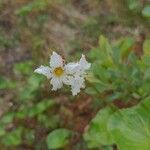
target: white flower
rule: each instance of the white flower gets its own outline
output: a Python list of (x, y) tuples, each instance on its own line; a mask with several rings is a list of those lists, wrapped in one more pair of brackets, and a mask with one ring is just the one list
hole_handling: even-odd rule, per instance
[(85, 87), (85, 79), (86, 71), (90, 68), (91, 64), (87, 62), (84, 55), (83, 54), (79, 62), (75, 63), (69, 63), (66, 65), (65, 65), (63, 60), (62, 57), (55, 52), (54, 51), (52, 55), (50, 58), (50, 67), (46, 66), (42, 66), (42, 65), (34, 71), (34, 72), (45, 75), (49, 80), (50, 78), (50, 83), (51, 83), (53, 87), (52, 90), (55, 90), (60, 89), (63, 85), (64, 84), (71, 85), (71, 90), (73, 95), (77, 95), (80, 91), (80, 89)]
[(84, 84), (85, 80), (84, 77), (80, 76), (76, 74), (74, 76), (69, 78), (69, 82), (71, 86), (72, 95), (74, 96), (78, 94), (80, 91), (80, 89), (85, 87), (85, 82)]
[(45, 75), (48, 79), (51, 79), (50, 82), (51, 83), (53, 87), (52, 90), (56, 90), (61, 88), (64, 85), (62, 84), (67, 84), (67, 77), (68, 79), (67, 73), (65, 69), (65, 68), (62, 57), (55, 52), (54, 51), (50, 58), (50, 67), (46, 66), (41, 66), (34, 71), (34, 72)]
[(85, 58), (85, 55), (82, 54), (82, 56), (79, 62), (80, 68), (80, 73), (82, 74), (86, 73), (84, 72), (86, 71), (91, 67), (91, 63), (88, 63)]
[(75, 74), (81, 75), (85, 74), (87, 70), (91, 67), (91, 64), (86, 61), (85, 57), (86, 56), (82, 54), (82, 58), (81, 56), (80, 61), (75, 63), (76, 62), (69, 63), (66, 65), (66, 69), (69, 73), (74, 75)]
[(70, 64), (70, 66), (75, 66), (77, 67), (72, 67), (72, 70), (71, 70), (73, 74), (73, 77), (69, 78), (69, 82), (71, 86), (71, 90), (73, 95), (77, 95), (80, 91), (80, 89), (85, 87), (85, 80), (86, 72), (91, 66), (91, 64), (87, 62), (84, 55), (83, 54), (79, 62)]

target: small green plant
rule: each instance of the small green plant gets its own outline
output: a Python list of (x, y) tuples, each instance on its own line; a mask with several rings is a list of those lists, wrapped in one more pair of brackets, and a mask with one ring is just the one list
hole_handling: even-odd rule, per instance
[[(78, 67), (70, 73), (68, 71), (67, 78), (73, 78), (79, 75), (80, 78), (87, 79), (85, 92), (92, 97), (93, 101), (92, 107), (93, 111), (99, 110), (91, 121), (87, 126), (82, 134), (84, 149), (91, 149), (114, 150), (114, 146), (118, 150), (124, 150), (128, 147), (129, 150), (135, 149), (139, 150), (143, 149), (148, 150), (150, 149), (150, 134), (149, 136), (150, 128), (150, 119), (149, 115), (150, 105), (150, 54), (149, 39), (145, 39), (143, 46), (143, 53), (141, 56), (137, 56), (134, 49), (135, 41), (131, 38), (123, 38), (111, 44), (108, 41), (104, 36), (100, 36), (99, 43), (97, 47), (90, 50), (88, 54), (89, 62), (91, 62), (91, 69), (89, 69), (90, 65), (86, 60), (84, 56), (82, 56), (79, 62), (73, 63), (69, 63), (69, 66)], [(33, 73), (33, 61), (27, 61), (15, 64), (13, 69), (15, 76), (19, 79), (18, 83), (3, 77), (0, 78), (0, 90), (11, 90), (19, 93), (14, 101), (18, 105), (15, 109), (5, 113), (1, 118), (0, 123), (0, 144), (10, 149), (12, 147), (17, 148), (22, 145), (24, 140), (26, 141), (28, 145), (32, 146), (38, 136), (36, 131), (41, 127), (45, 131), (44, 138), (33, 148), (55, 149), (65, 148), (70, 144), (71, 139), (78, 133), (63, 125), (57, 112), (61, 106), (57, 104), (57, 102), (52, 95), (53, 92), (50, 92), (50, 87), (48, 87), (48, 96), (43, 96), (43, 89), (46, 85), (46, 80), (40, 75)], [(50, 67), (46, 67), (42, 66), (35, 70), (43, 74), (49, 78), (51, 74), (61, 76), (67, 65), (59, 67), (53, 68), (51, 66), (59, 61), (61, 65), (64, 65), (61, 56), (54, 52), (51, 57)], [(76, 82), (70, 82), (71, 86), (78, 85), (80, 88), (80, 84)], [(85, 73), (84, 68), (80, 68), (82, 65), (90, 71)], [(57, 62), (54, 59), (59, 57)], [(80, 72), (76, 72), (78, 68)], [(71, 116), (70, 112), (66, 112)], [(79, 89), (76, 94), (81, 90)], [(42, 69), (47, 69), (46, 71)]]
[[(150, 136), (149, 132), (150, 128), (150, 117), (148, 116), (150, 108), (150, 89), (150, 57), (149, 40), (145, 40), (143, 47), (143, 54), (138, 58), (133, 51), (133, 47), (134, 43), (133, 39), (129, 38), (122, 39), (118, 42), (112, 45), (110, 45), (105, 37), (101, 36), (99, 43), (99, 47), (91, 50), (89, 57), (94, 60), (92, 72), (88, 78), (91, 87), (86, 88), (86, 92), (93, 96), (97, 101), (102, 101), (101, 107), (107, 106), (104, 109), (100, 110), (97, 114), (92, 120), (89, 126), (84, 134), (84, 138), (87, 143), (89, 148), (101, 148), (106, 145), (116, 145), (119, 150), (124, 150), (143, 149), (147, 150), (150, 149), (150, 145), (149, 142)], [(122, 107), (130, 107), (132, 108), (125, 108), (121, 110), (118, 108)], [(141, 103), (136, 106), (131, 107), (139, 102)]]
[(46, 0), (33, 0), (33, 1), (23, 6), (15, 11), (15, 14), (23, 17), (27, 16), (27, 15), (33, 11), (40, 11), (44, 10), (47, 6), (47, 4), (48, 4)]
[(116, 144), (119, 150), (127, 150), (125, 149), (131, 150), (135, 149), (139, 150), (143, 149), (147, 150), (150, 149), (150, 119), (149, 115), (150, 105), (150, 97), (145, 99), (140, 103), (140, 104), (134, 107), (125, 109), (119, 110), (113, 107), (107, 107), (102, 110), (98, 112), (94, 119), (92, 120), (88, 129), (85, 133), (83, 138), (87, 141), (88, 145), (89, 148), (93, 148), (100, 147), (103, 145), (111, 145)]
[(144, 46), (144, 53), (141, 57), (140, 59), (137, 57), (132, 49), (134, 45), (134, 40), (130, 38), (127, 38), (119, 40), (119, 41), (112, 45), (110, 45), (105, 37), (101, 36), (100, 38), (99, 47), (97, 48), (92, 49), (89, 55), (90, 59), (95, 61), (92, 66), (92, 72), (89, 76), (88, 79), (91, 85), (91, 86), (86, 89), (86, 92), (92, 95), (96, 98), (99, 97), (99, 101), (101, 99), (104, 103), (108, 103), (112, 102), (116, 100), (119, 100), (126, 103), (129, 102), (137, 102), (143, 99), (148, 96), (149, 96), (149, 82), (150, 84), (149, 71), (150, 64), (148, 61), (150, 58), (149, 52), (148, 41), (145, 41)]

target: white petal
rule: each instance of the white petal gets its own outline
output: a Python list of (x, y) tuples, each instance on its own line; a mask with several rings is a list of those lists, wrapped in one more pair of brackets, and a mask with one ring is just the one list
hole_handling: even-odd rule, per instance
[(55, 52), (54, 51), (50, 58), (50, 66), (54, 68), (58, 67), (62, 67), (63, 65), (63, 61), (62, 57)]
[(82, 54), (82, 56), (79, 62), (80, 65), (82, 70), (87, 70), (91, 67), (91, 63), (88, 63), (86, 60), (85, 55)]
[(53, 86), (52, 90), (56, 91), (56, 90), (61, 88), (63, 85), (63, 83), (61, 79), (57, 77), (52, 77), (52, 78), (50, 82), (52, 85)]
[(78, 94), (80, 91), (80, 89), (85, 87), (84, 83), (85, 81), (83, 77), (77, 76), (71, 79), (73, 80), (69, 81), (71, 82), (71, 90), (72, 88), (71, 92), (72, 90), (72, 95), (74, 96)]
[(48, 79), (51, 78), (52, 74), (51, 76), (51, 69), (47, 66), (43, 66), (41, 65), (40, 67), (34, 70), (34, 72), (45, 75)]
[(68, 76), (64, 76), (62, 79), (62, 82), (67, 85), (70, 85), (69, 78)]
[(65, 70), (67, 74), (73, 74), (77, 72), (78, 70), (79, 72), (80, 67), (79, 63), (76, 63), (72, 62), (74, 63), (69, 63), (66, 65), (65, 66)]

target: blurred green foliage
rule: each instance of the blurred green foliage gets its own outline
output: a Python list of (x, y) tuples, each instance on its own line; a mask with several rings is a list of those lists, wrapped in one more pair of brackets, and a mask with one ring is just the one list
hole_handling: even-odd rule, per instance
[(144, 7), (142, 11), (142, 15), (145, 17), (150, 17), (150, 5), (148, 5)]
[[(40, 89), (39, 88), (43, 80), (43, 77), (39, 76), (40, 75), (33, 74), (32, 62), (30, 61), (26, 61), (28, 62), (17, 63), (19, 64), (14, 65), (14, 72), (17, 76), (20, 75), (25, 77), (26, 81), (25, 85), (20, 81), (14, 84), (14, 82), (1, 78), (1, 85), (0, 89), (7, 89), (11, 88), (12, 90), (14, 89), (18, 90), (15, 92), (18, 92), (17, 99), (19, 106), (16, 111), (11, 111), (7, 113), (1, 118), (0, 123), (0, 138), (2, 139), (0, 143), (1, 143), (8, 147), (8, 148), (12, 146), (17, 146), (21, 144), (23, 140), (23, 138), (27, 138), (26, 140), (29, 144), (33, 144), (34, 140), (35, 133), (34, 130), (31, 130), (30, 124), (28, 128), (24, 125), (23, 120), (25, 121), (25, 120), (30, 118), (31, 120), (35, 118), (40, 123), (38, 124), (42, 124), (47, 128), (53, 128), (57, 127), (58, 121), (57, 116), (53, 115), (53, 116), (49, 114), (50, 115), (44, 113), (49, 109), (55, 106), (55, 101), (54, 101), (50, 99), (42, 99), (42, 101), (36, 100), (35, 102), (35, 99), (39, 97), (38, 93)], [(21, 123), (15, 127), (15, 120), (17, 120)], [(9, 128), (9, 126), (14, 126), (11, 130), (10, 128), (7, 132), (7, 128)], [(23, 87), (19, 89), (15, 88), (19, 86), (19, 87)], [(32, 140), (29, 139), (32, 138)], [(28, 136), (30, 137), (25, 137)]]
[(142, 2), (139, 0), (127, 0), (129, 10), (133, 11), (133, 12), (141, 14), (142, 16), (147, 18), (148, 17), (149, 19), (150, 15), (150, 6), (148, 2), (146, 4), (142, 5)]
[[(138, 58), (133, 50), (135, 41), (131, 38), (124, 38), (118, 41), (113, 44), (109, 44), (108, 40), (104, 36), (100, 36), (99, 47), (92, 49), (89, 54), (89, 58), (94, 62), (92, 68), (92, 73), (89, 74), (88, 79), (91, 87), (87, 87), (86, 92), (91, 95), (97, 101), (102, 101), (107, 107), (97, 113), (96, 117), (91, 121), (90, 126), (86, 132), (85, 130), (84, 136), (89, 148), (101, 147), (105, 145), (112, 145), (117, 144), (118, 149), (122, 150), (131, 149), (143, 149), (147, 150), (150, 148), (149, 141), (149, 135), (150, 125), (149, 127), (150, 117), (148, 116), (150, 97), (150, 60), (150, 54), (149, 39), (145, 40), (143, 46), (143, 54)], [(133, 103), (135, 105), (138, 101), (142, 101), (138, 106), (132, 107)], [(127, 109), (119, 110), (120, 106), (123, 107), (131, 107)]]
[(92, 49), (90, 53), (89, 52), (89, 57), (94, 62), (92, 65), (92, 73), (89, 75), (88, 80), (90, 81), (91, 87), (86, 88), (86, 92), (94, 96), (94, 97), (98, 97), (104, 101), (105, 102), (111, 102), (115, 100), (120, 100), (126, 102), (133, 100), (139, 101), (148, 96), (149, 96), (149, 88), (150, 90), (149, 82), (150, 84), (149, 75), (149, 70), (150, 64), (148, 63), (147, 65), (146, 59), (150, 59), (149, 51), (150, 51), (147, 43), (147, 39), (144, 44), (144, 53), (140, 60), (135, 54), (133, 50), (134, 42), (134, 40), (130, 38), (125, 38), (120, 40), (111, 46), (108, 41), (105, 37), (101, 36), (100, 35), (99, 47), (97, 48)]
[(35, 0), (33, 1), (28, 3), (15, 11), (15, 14), (21, 16), (22, 17), (26, 16), (33, 11), (40, 11), (45, 10), (46, 6), (47, 6), (48, 2), (47, 0)]
[(69, 143), (69, 140), (71, 133), (69, 130), (65, 129), (57, 129), (53, 131), (47, 136), (47, 144), (49, 149), (56, 149), (64, 147), (65, 145)]
[(0, 90), (5, 89), (12, 89), (16, 87), (16, 82), (12, 80), (7, 79), (7, 78), (0, 76)]
[(112, 139), (111, 135), (108, 130), (107, 125), (108, 121), (110, 117), (114, 112), (114, 110), (113, 109), (108, 107), (109, 108), (106, 108), (98, 112), (94, 118), (91, 122), (89, 127), (87, 131), (85, 131), (84, 136), (84, 138), (87, 143), (89, 148), (101, 147), (105, 145), (110, 145), (114, 144), (114, 140)]
[(114, 107), (107, 107), (99, 111), (93, 120), (91, 121), (89, 129), (85, 132), (84, 137), (87, 142), (89, 147), (91, 148), (100, 147), (100, 145), (107, 145), (117, 144), (118, 149), (122, 150), (126, 150), (127, 148), (130, 150), (136, 149), (139, 150), (143, 149), (145, 150), (149, 150), (150, 148), (150, 140), (149, 142), (150, 136), (149, 132), (150, 130), (150, 119), (149, 115), (150, 105), (150, 97), (145, 99), (144, 99), (140, 104), (134, 107), (126, 109), (119, 110)]

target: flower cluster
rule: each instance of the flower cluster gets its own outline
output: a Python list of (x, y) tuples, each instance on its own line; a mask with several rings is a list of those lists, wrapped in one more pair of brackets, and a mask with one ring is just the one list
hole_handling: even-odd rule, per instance
[(62, 84), (70, 85), (71, 87), (72, 95), (77, 95), (80, 91), (80, 89), (85, 87), (85, 79), (86, 71), (90, 68), (91, 64), (87, 62), (84, 55), (82, 55), (81, 60), (80, 58), (79, 62), (74, 62), (66, 64), (65, 65), (64, 61), (60, 55), (59, 55), (55, 52), (53, 52), (50, 58), (50, 67), (46, 66), (42, 66), (42, 65), (34, 71), (34, 72), (45, 75), (49, 80), (50, 78), (50, 84), (52, 84), (52, 90), (56, 90), (61, 88), (64, 85)]

